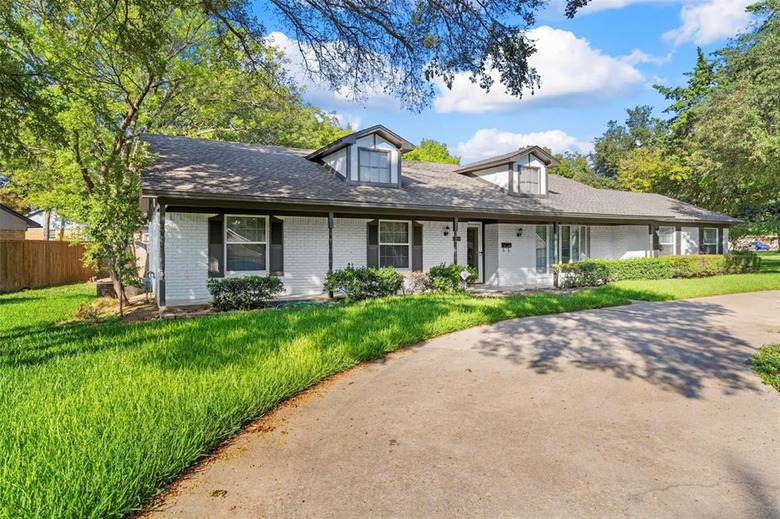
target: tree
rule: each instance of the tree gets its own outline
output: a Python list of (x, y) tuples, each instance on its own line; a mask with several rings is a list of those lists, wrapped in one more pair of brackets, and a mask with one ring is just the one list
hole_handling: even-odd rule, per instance
[(419, 146), (404, 155), (404, 159), (427, 162), (451, 164), (460, 164), (460, 157), (450, 155), (447, 145), (431, 139), (422, 139)]
[(624, 124), (620, 124), (616, 121), (612, 120), (608, 122), (607, 129), (603, 135), (595, 139), (593, 158), (594, 167), (597, 175), (610, 179), (614, 179), (618, 173), (620, 162), (626, 158), (631, 151), (637, 148), (654, 148), (666, 132), (665, 123), (652, 115), (652, 106), (638, 106), (626, 110), (627, 118)]
[(621, 189), (638, 192), (650, 192), (670, 195), (679, 199), (690, 201), (696, 197), (689, 188), (690, 169), (675, 156), (664, 155), (660, 149), (652, 149), (648, 147), (639, 147), (632, 150), (620, 161), (616, 181)]
[(559, 175), (593, 187), (606, 189), (611, 188), (615, 188), (615, 182), (607, 178), (598, 176), (594, 170), (587, 156), (580, 153), (566, 152), (562, 154), (556, 154), (555, 158), (559, 161), (560, 165), (553, 172)]

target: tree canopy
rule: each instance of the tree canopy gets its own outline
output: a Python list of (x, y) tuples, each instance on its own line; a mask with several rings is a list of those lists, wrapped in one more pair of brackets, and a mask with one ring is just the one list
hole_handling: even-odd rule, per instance
[(404, 155), (404, 160), (413, 160), (427, 162), (451, 164), (460, 164), (460, 157), (454, 156), (450, 154), (447, 145), (431, 139), (422, 139), (420, 144), (413, 150)]

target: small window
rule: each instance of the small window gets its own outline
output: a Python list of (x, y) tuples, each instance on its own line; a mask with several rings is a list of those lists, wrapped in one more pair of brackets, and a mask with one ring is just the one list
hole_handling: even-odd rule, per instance
[(666, 256), (667, 255), (673, 255), (675, 252), (675, 246), (674, 242), (675, 234), (675, 227), (663, 226), (658, 228), (658, 232), (660, 248), (660, 255)]
[(551, 257), (550, 255), (552, 251), (549, 245), (552, 240), (552, 234), (550, 231), (549, 226), (543, 225), (536, 225), (536, 272), (540, 274), (545, 274), (549, 273), (549, 268)]
[(537, 167), (523, 166), (518, 166), (517, 168), (518, 172), (517, 179), (518, 180), (516, 190), (518, 193), (533, 194), (541, 194), (541, 169)]
[(583, 260), (588, 259), (590, 255), (590, 228), (586, 226), (575, 226), (563, 225), (560, 229), (560, 263), (571, 263)]
[(397, 268), (410, 268), (410, 241), (409, 222), (380, 221), (379, 226), (379, 266), (384, 267), (391, 266)]
[(226, 216), (226, 237), (225, 241), (226, 253), (226, 265), (228, 271), (266, 271), (267, 248), (266, 217), (248, 216)]
[(362, 182), (377, 183), (390, 183), (390, 155), (389, 151), (360, 148), (358, 154), (358, 181)]
[(718, 232), (718, 228), (704, 228), (703, 231), (702, 252), (705, 254), (717, 254)]

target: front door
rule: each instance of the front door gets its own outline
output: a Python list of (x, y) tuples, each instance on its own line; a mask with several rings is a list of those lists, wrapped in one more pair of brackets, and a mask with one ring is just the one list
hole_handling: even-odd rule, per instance
[(477, 225), (469, 225), (467, 229), (467, 265), (477, 270), (477, 279), (481, 281), (480, 250), (480, 227)]

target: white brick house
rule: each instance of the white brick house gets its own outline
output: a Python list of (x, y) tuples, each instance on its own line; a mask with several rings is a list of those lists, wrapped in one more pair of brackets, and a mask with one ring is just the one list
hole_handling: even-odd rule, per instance
[(481, 284), (496, 286), (547, 286), (553, 283), (551, 264), (591, 258), (622, 258), (727, 252), (728, 226), (734, 219), (658, 195), (599, 190), (553, 174), (557, 161), (536, 146), (461, 167), (402, 160), (413, 145), (380, 125), (353, 134), (314, 152), (282, 148), (150, 135), (144, 138), (158, 158), (142, 175), (142, 197), (148, 201), (149, 235), (149, 269), (155, 273), (157, 303), (170, 306), (201, 303), (210, 299), (206, 285), (209, 277), (275, 274), (282, 278), (288, 297), (322, 294), (327, 272), (351, 266), (393, 266), (400, 270), (425, 270), (440, 263), (470, 264), (478, 270)]

